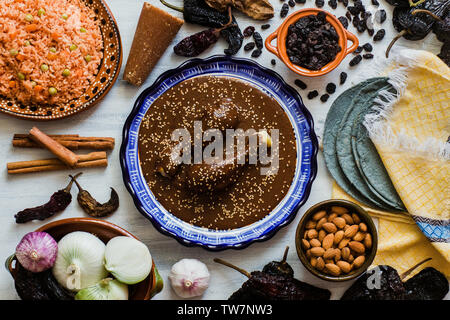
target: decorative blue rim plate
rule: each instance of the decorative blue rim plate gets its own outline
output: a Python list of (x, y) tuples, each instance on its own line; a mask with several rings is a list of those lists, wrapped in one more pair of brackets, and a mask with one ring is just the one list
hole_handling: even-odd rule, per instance
[[(135, 102), (133, 110), (125, 122), (123, 133), (123, 139), (120, 151), (120, 161), (125, 185), (132, 196), (137, 209), (152, 222), (156, 229), (162, 233), (173, 237), (182, 244), (188, 246), (199, 246), (216, 251), (230, 248), (241, 249), (256, 241), (262, 241), (270, 239), (280, 228), (290, 223), (294, 218), (300, 206), (306, 201), (309, 196), (312, 184), (317, 172), (317, 157), (318, 144), (311, 115), (304, 105), (297, 91), (290, 86), (275, 72), (247, 59), (235, 58), (221, 55), (210, 57), (206, 59), (192, 59), (182, 64), (177, 68), (163, 73), (152, 86), (144, 90)], [(292, 185), (284, 198), (273, 211), (261, 220), (241, 228), (229, 230), (212, 230), (188, 224), (170, 213), (157, 201), (148, 186), (141, 171), (138, 154), (138, 137), (140, 125), (147, 111), (155, 100), (168, 89), (183, 81), (201, 75), (213, 75), (233, 77), (250, 83), (275, 98), (286, 112), (293, 126), (296, 138), (297, 152), (297, 161), (295, 174)]]

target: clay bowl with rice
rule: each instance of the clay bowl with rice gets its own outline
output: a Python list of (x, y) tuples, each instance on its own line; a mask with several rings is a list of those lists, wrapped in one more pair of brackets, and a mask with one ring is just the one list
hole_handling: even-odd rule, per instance
[(19, 118), (34, 120), (53, 120), (63, 118), (85, 110), (97, 104), (108, 92), (118, 77), (122, 61), (122, 46), (117, 24), (110, 10), (103, 0), (74, 0), (44, 1), (38, 2), (29, 0), (21, 1), (5, 0), (7, 4), (0, 7), (0, 111)]

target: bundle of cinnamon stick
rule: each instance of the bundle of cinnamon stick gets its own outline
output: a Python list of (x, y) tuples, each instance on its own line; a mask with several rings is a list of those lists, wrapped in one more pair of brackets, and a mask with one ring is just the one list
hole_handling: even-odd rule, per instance
[(7, 169), (9, 174), (13, 174), (38, 172), (79, 168), (106, 167), (108, 162), (106, 152), (104, 151), (78, 155), (70, 150), (86, 149), (101, 150), (113, 150), (115, 142), (114, 138), (102, 137), (81, 137), (77, 135), (47, 135), (34, 126), (28, 134), (15, 134), (12, 143), (14, 147), (35, 148), (46, 148), (58, 158), (27, 161), (23, 161), (7, 163)]

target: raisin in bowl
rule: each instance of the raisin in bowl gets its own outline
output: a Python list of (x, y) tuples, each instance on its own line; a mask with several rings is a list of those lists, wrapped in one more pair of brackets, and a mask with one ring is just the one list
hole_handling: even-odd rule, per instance
[[(267, 49), (272, 53), (279, 57), (291, 70), (298, 74), (312, 77), (324, 75), (337, 67), (346, 55), (356, 50), (359, 44), (357, 37), (345, 29), (341, 23), (333, 14), (321, 9), (308, 8), (297, 11), (289, 16), (276, 31), (267, 37), (265, 44)], [(272, 45), (272, 41), (276, 39), (276, 45)], [(348, 47), (348, 41), (353, 43)]]

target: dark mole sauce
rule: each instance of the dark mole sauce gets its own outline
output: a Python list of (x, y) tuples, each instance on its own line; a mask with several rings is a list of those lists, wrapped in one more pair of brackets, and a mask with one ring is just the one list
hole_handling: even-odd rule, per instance
[[(263, 218), (272, 211), (288, 192), (293, 179), (296, 167), (296, 150), (295, 135), (289, 119), (277, 101), (257, 88), (241, 80), (220, 76), (199, 76), (182, 82), (168, 90), (152, 103), (142, 122), (139, 133), (139, 157), (143, 174), (150, 189), (158, 201), (172, 214), (184, 221), (197, 226), (218, 230), (233, 229), (249, 225)], [(175, 185), (172, 180), (161, 176), (156, 171), (157, 155), (163, 147), (162, 142), (170, 138), (174, 129), (185, 128), (192, 132), (194, 120), (198, 120), (206, 106), (211, 105), (224, 98), (232, 99), (238, 109), (239, 121), (238, 127), (246, 130), (252, 128), (256, 130), (266, 129), (270, 135), (270, 129), (279, 129), (279, 171), (274, 175), (260, 175), (261, 164), (245, 166), (237, 182), (218, 192), (210, 193), (195, 193)]]

